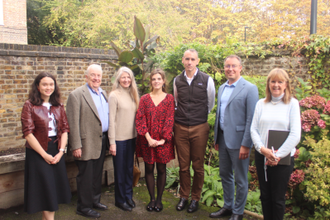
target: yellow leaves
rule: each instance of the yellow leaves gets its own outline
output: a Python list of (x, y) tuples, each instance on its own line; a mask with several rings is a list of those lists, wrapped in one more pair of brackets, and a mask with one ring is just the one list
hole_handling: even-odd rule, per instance
[[(289, 39), (309, 35), (310, 5), (310, 0), (225, 0), (221, 1), (207, 0), (170, 0), (166, 1), (156, 0), (86, 0), (82, 1), (62, 0), (52, 0), (47, 3), (50, 13), (45, 22), (46, 27), (57, 28), (63, 31), (66, 38), (73, 38), (72, 42), (82, 42), (82, 45), (70, 45), (74, 46), (104, 47), (109, 45), (110, 40), (127, 45), (133, 36), (132, 29), (134, 15), (138, 16), (142, 23), (151, 26), (151, 35), (156, 34), (160, 35), (162, 40), (161, 44), (168, 46), (195, 41), (210, 44), (223, 43), (226, 36), (231, 36), (243, 41), (245, 26), (250, 27), (247, 31), (247, 42), (264, 41), (274, 39)], [(330, 22), (330, 6), (329, 1), (322, 0), (318, 1), (318, 34), (328, 36), (330, 32), (328, 27)]]
[(323, 139), (316, 143), (316, 141), (309, 137), (306, 137), (305, 143), (312, 148), (311, 154), (312, 156), (312, 162), (307, 170), (306, 175), (306, 180), (304, 183), (306, 186), (306, 190), (305, 197), (313, 201), (318, 201), (320, 205), (327, 209), (329, 208), (330, 200), (330, 167), (329, 169), (330, 163), (329, 153), (330, 145), (330, 140)]

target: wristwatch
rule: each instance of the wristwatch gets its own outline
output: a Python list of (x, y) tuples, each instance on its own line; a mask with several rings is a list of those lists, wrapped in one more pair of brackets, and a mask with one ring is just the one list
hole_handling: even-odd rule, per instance
[(63, 152), (63, 155), (65, 153), (65, 149), (61, 148), (58, 150)]

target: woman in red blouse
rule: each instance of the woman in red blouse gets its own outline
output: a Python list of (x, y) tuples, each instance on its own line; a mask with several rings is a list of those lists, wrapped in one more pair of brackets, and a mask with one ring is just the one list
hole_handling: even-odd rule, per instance
[[(163, 209), (162, 200), (162, 196), (166, 181), (166, 163), (175, 158), (172, 134), (174, 121), (174, 99), (172, 95), (166, 93), (166, 80), (164, 71), (160, 69), (155, 69), (150, 76), (151, 93), (142, 95), (136, 117), (136, 128), (138, 133), (136, 151), (138, 157), (143, 157), (145, 164), (145, 175), (147, 186), (150, 196), (150, 201), (147, 206), (147, 210), (150, 211), (154, 210), (159, 212)], [(155, 200), (155, 192), (154, 165), (155, 161), (157, 165), (157, 200)]]

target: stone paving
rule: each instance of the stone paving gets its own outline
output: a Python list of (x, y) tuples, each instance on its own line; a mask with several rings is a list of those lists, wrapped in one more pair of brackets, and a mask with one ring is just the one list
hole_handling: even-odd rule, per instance
[[(180, 212), (176, 211), (175, 207), (178, 201), (178, 199), (171, 192), (164, 191), (163, 200), (163, 211), (159, 212), (148, 212), (145, 208), (149, 200), (148, 192), (144, 182), (140, 181), (139, 187), (134, 187), (134, 193), (133, 198), (137, 206), (132, 212), (126, 212), (114, 206), (114, 186), (107, 187), (103, 187), (103, 192), (101, 202), (109, 207), (109, 209), (105, 211), (100, 211), (101, 215), (100, 219), (105, 219), (124, 220), (128, 219), (137, 220), (141, 219), (146, 220), (160, 219), (165, 220), (170, 220), (183, 219), (187, 220), (192, 219), (210, 219), (208, 216), (210, 212), (218, 211), (218, 207), (207, 207), (200, 204), (199, 210), (194, 213), (187, 213), (186, 210)], [(29, 214), (23, 212), (23, 205), (5, 210), (0, 210), (0, 220), (41, 220), (41, 213)], [(62, 204), (55, 215), (55, 220), (79, 220), (88, 219), (75, 213), (77, 197), (75, 193), (70, 204)], [(244, 220), (252, 220), (251, 216), (244, 215)]]

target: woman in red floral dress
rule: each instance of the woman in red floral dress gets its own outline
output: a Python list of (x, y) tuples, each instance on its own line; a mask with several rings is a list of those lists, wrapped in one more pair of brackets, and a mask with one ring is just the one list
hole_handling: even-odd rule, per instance
[[(136, 117), (136, 128), (138, 133), (136, 151), (138, 157), (143, 157), (145, 164), (145, 175), (147, 186), (150, 196), (150, 201), (147, 206), (147, 210), (150, 211), (154, 210), (159, 212), (163, 209), (162, 200), (162, 196), (166, 181), (166, 163), (175, 158), (172, 133), (174, 121), (174, 99), (172, 95), (166, 93), (166, 80), (164, 71), (160, 69), (155, 69), (150, 76), (151, 93), (142, 95)], [(154, 164), (157, 163), (157, 200), (155, 200), (155, 193)]]

